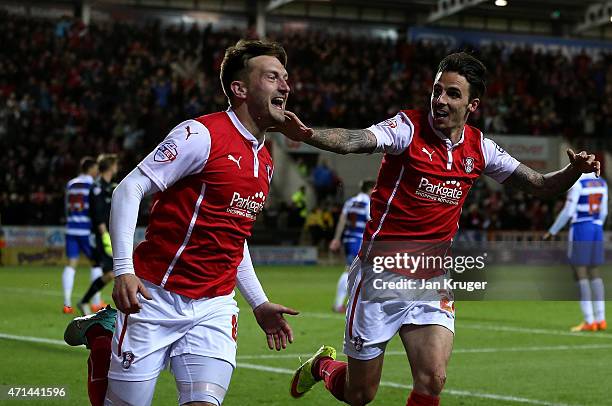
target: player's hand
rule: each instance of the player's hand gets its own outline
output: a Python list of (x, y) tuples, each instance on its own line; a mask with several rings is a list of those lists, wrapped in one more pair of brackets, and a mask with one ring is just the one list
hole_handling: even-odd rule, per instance
[(334, 239), (330, 241), (329, 247), (330, 251), (334, 252), (338, 252), (340, 250), (341, 244), (340, 240), (338, 239)]
[(288, 138), (294, 141), (304, 141), (310, 138), (314, 134), (314, 130), (308, 127), (304, 124), (301, 121), (295, 114), (289, 111), (284, 111), (285, 119), (284, 123), (277, 125), (269, 130), (274, 131), (278, 131), (284, 134)]
[(111, 239), (110, 235), (108, 232), (104, 232), (106, 233), (103, 233), (101, 239), (104, 252), (110, 257), (114, 256), (113, 255)]
[(548, 241), (552, 238), (552, 234), (550, 232), (546, 232), (542, 237), (542, 240), (547, 241)]
[(142, 282), (136, 275), (128, 273), (116, 277), (115, 279), (112, 297), (118, 310), (126, 314), (138, 313), (142, 307), (137, 294), (140, 293), (145, 299), (150, 300), (153, 298)]
[(594, 172), (599, 178), (601, 170), (601, 166), (600, 162), (596, 160), (594, 154), (589, 154), (585, 151), (581, 151), (581, 152), (577, 154), (571, 149), (567, 149), (566, 151), (570, 161), (570, 163), (575, 169), (581, 173), (589, 173)]
[(293, 343), (293, 333), (289, 324), (285, 319), (283, 314), (298, 315), (298, 311), (276, 303), (265, 302), (253, 310), (256, 319), (262, 330), (266, 333), (268, 346), (271, 350), (275, 348), (278, 351), (287, 347), (287, 342)]

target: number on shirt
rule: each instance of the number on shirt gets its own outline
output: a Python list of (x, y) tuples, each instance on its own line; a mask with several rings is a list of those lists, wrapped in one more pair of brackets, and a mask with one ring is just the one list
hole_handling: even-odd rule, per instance
[(233, 341), (237, 341), (237, 315), (232, 315), (232, 338), (235, 340)]
[(600, 211), (603, 194), (599, 193), (595, 194), (589, 194), (588, 197), (589, 210), (589, 214), (598, 214)]

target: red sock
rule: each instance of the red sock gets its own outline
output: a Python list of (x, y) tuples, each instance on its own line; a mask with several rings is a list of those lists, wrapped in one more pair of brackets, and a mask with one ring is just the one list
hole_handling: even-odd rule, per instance
[(420, 393), (412, 390), (408, 399), (406, 406), (439, 406), (440, 400), (439, 396), (433, 396)]
[(318, 376), (316, 376), (324, 381), (326, 389), (337, 399), (341, 401), (345, 400), (344, 395), (344, 391), (346, 376), (347, 364), (346, 362), (336, 361), (328, 357), (321, 359), (315, 369)]
[[(88, 362), (88, 394), (92, 406), (103, 406), (108, 383), (107, 377), (110, 364), (111, 350), (112, 334), (103, 334), (96, 337), (94, 336), (90, 337), (90, 330), (97, 326), (93, 326), (87, 333), (88, 342), (91, 350)], [(110, 333), (109, 331), (103, 329), (105, 332)]]

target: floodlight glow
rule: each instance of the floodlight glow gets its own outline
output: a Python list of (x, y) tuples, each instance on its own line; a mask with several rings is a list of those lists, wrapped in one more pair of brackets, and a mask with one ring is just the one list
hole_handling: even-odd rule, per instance
[(502, 7), (508, 5), (507, 0), (496, 0), (495, 3), (496, 6), (498, 6)]

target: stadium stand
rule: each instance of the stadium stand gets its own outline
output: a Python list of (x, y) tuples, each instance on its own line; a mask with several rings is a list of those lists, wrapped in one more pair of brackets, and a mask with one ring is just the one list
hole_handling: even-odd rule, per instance
[[(77, 19), (40, 19), (1, 13), (0, 18), (0, 41), (4, 44), (0, 51), (0, 146), (4, 154), (0, 164), (0, 215), (5, 225), (59, 224), (63, 222), (63, 186), (68, 178), (75, 175), (80, 156), (109, 152), (122, 154), (123, 169), (131, 167), (162, 138), (171, 126), (185, 118), (225, 108), (226, 102), (217, 79), (223, 49), (243, 36), (253, 34), (235, 29), (215, 31), (212, 27), (163, 26), (155, 22), (133, 25), (122, 23), (93, 23), (86, 27)], [(288, 106), (312, 126), (364, 127), (391, 115), (401, 108), (425, 106), (429, 101), (421, 98), (431, 87), (431, 71), (447, 49), (429, 44), (336, 34), (323, 31), (301, 31), (277, 35), (280, 42), (288, 43), (292, 91)], [(570, 59), (560, 53), (540, 53), (527, 48), (508, 49), (493, 45), (476, 51), (490, 68), (489, 89), (483, 107), (473, 118), (473, 122), (487, 132), (502, 134), (564, 135), (570, 140), (583, 136), (600, 137), (612, 131), (612, 54), (603, 55), (597, 61), (584, 54)], [(463, 215), (466, 227), (505, 229), (543, 230), (555, 211), (552, 204), (518, 194), (499, 194), (482, 186), (470, 196), (478, 216)]]

